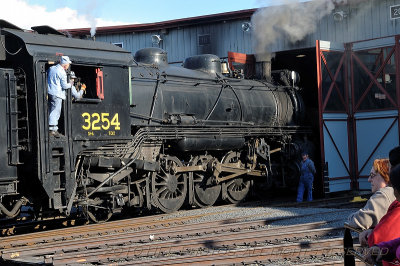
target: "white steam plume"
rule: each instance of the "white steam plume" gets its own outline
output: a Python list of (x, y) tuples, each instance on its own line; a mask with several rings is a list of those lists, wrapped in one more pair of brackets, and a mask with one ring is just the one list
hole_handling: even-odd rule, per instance
[(95, 25), (93, 26), (92, 24), (90, 31), (91, 37), (94, 37), (96, 32), (96, 26)]
[(95, 16), (98, 10), (97, 7), (98, 5), (97, 0), (92, 0), (88, 1), (85, 1), (83, 5), (79, 8), (82, 13), (84, 13), (85, 16), (87, 20), (90, 24), (90, 31), (91, 37), (94, 37), (95, 36), (97, 23), (96, 16)]
[(331, 12), (335, 7), (331, 0), (314, 0), (306, 2), (302, 2), (299, 0), (281, 0), (279, 6), (272, 6), (258, 9), (252, 17), (253, 33), (256, 54), (262, 54), (271, 51), (271, 46), (278, 40), (286, 39), (293, 43), (301, 40), (305, 38), (305, 36), (315, 31), (318, 20)]

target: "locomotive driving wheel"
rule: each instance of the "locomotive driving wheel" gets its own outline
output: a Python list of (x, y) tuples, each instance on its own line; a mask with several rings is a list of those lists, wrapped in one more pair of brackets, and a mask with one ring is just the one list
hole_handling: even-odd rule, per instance
[[(206, 172), (193, 172), (194, 192), (194, 202), (196, 206), (201, 207), (206, 207), (211, 206), (215, 203), (219, 196), (221, 191), (221, 185), (216, 185), (213, 181), (211, 175)], [(201, 165), (206, 165), (214, 158), (208, 154), (203, 156), (197, 156), (192, 160), (191, 164), (192, 166)]]
[[(249, 191), (251, 182), (243, 177), (239, 177), (222, 183), (222, 195), (225, 195), (223, 199), (230, 203), (237, 203), (243, 200), (247, 195)], [(240, 158), (240, 153), (231, 151), (222, 159), (222, 163), (236, 163), (240, 162), (240, 164), (243, 168), (243, 163), (241, 163)]]
[(160, 164), (160, 172), (155, 172), (152, 174), (151, 185), (151, 192), (153, 201), (156, 206), (163, 212), (168, 213), (176, 211), (182, 206), (185, 201), (187, 192), (187, 175), (183, 173), (174, 174), (174, 168), (177, 167), (183, 166), (182, 162), (176, 157), (172, 156), (165, 156), (161, 155), (159, 160)]

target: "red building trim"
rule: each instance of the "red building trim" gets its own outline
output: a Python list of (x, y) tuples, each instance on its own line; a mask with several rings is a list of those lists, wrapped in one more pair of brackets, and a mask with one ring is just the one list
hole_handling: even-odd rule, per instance
[[(171, 20), (152, 23), (138, 24), (122, 25), (114, 26), (96, 27), (96, 34), (119, 34), (124, 33), (143, 32), (163, 30), (167, 29), (183, 27), (192, 26), (200, 24), (210, 24), (218, 22), (228, 21), (242, 19), (250, 19), (257, 9), (248, 9), (244, 10), (229, 12), (194, 17)], [(67, 32), (72, 35), (90, 35), (90, 28), (78, 28), (76, 29), (64, 29), (59, 31), (63, 32)]]
[(323, 126), (324, 128), (323, 121), (323, 109), (322, 88), (322, 68), (321, 70), (322, 64), (321, 59), (322, 51), (320, 48), (320, 41), (316, 39), (316, 52), (317, 74), (318, 96), (318, 105), (319, 113), (318, 111), (319, 121), (320, 145), (321, 165), (321, 178), (322, 180), (320, 190), (324, 191), (324, 178), (325, 158), (325, 150), (324, 143)]

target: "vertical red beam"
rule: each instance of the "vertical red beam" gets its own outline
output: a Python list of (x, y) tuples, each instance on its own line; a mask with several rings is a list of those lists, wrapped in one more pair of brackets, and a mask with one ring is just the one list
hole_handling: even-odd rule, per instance
[(320, 143), (321, 157), (321, 175), (322, 179), (321, 186), (321, 191), (324, 191), (324, 177), (325, 157), (323, 131), (323, 113), (322, 80), (322, 75), (321, 56), (320, 41), (316, 39), (316, 54), (317, 74), (318, 96), (318, 105), (319, 113), (318, 111), (319, 119)]

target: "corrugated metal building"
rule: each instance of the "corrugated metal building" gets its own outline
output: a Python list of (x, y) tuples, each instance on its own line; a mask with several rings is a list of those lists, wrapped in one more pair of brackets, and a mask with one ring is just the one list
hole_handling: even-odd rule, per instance
[[(215, 54), (221, 57), (226, 57), (228, 51), (232, 51), (244, 53), (252, 53), (252, 48), (251, 33), (243, 31), (241, 26), (243, 22), (249, 21), (255, 9), (233, 12), (190, 18), (180, 19), (156, 23), (106, 27), (97, 28), (95, 37), (97, 41), (103, 41), (121, 45), (123, 48), (133, 53), (142, 48), (155, 46), (167, 50), (169, 62), (181, 62), (187, 57), (199, 54), (210, 53)], [(67, 31), (72, 35), (90, 36), (90, 29), (75, 29)], [(152, 35), (159, 35), (163, 40), (158, 44), (152, 42)]]
[[(388, 156), (389, 150), (399, 144), (400, 76), (400, 18), (400, 0), (340, 0), (326, 15), (314, 20), (315, 29), (300, 40), (293, 42), (284, 37), (277, 38), (268, 46), (269, 52), (276, 52), (272, 62), (272, 69), (288, 68), (298, 71), (302, 79), (301, 83), (302, 91), (308, 110), (308, 120), (315, 130), (313, 141), (321, 152), (314, 158), (322, 175), (316, 185), (318, 191), (332, 192), (353, 189), (369, 189), (368, 176), (374, 159)], [(179, 63), (189, 56), (206, 53), (215, 54), (222, 58), (226, 58), (229, 52), (248, 54), (255, 54), (254, 31), (245, 31), (256, 9), (247, 10), (147, 24), (97, 28), (96, 40), (119, 44), (133, 53), (142, 48), (154, 46), (167, 50), (170, 63)], [(91, 29), (75, 29), (68, 32), (74, 36), (88, 37)], [(155, 43), (156, 34), (162, 41)], [(239, 60), (232, 56), (231, 61)]]
[[(242, 24), (251, 21), (251, 17), (256, 9), (238, 11), (154, 23), (104, 27), (96, 28), (96, 41), (102, 41), (120, 44), (125, 49), (134, 53), (141, 48), (155, 46), (165, 49), (168, 53), (170, 62), (182, 61), (189, 56), (206, 53), (211, 53), (225, 58), (228, 51), (250, 54), (254, 54), (251, 31), (246, 32), (242, 28)], [(302, 40), (293, 44), (286, 39), (277, 39), (271, 48), (270, 52), (315, 47), (315, 40), (323, 40), (344, 43), (395, 35), (400, 32), (400, 21), (390, 19), (390, 6), (399, 5), (400, 0), (353, 0), (348, 4), (338, 4), (331, 13), (316, 22), (316, 31), (308, 35)], [(67, 30), (71, 35), (90, 36), (90, 28)], [(152, 35), (159, 35), (162, 39), (159, 45), (152, 43)], [(344, 17), (335, 19), (335, 15)]]

